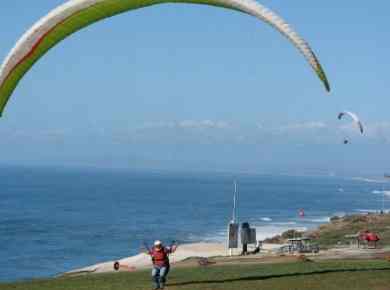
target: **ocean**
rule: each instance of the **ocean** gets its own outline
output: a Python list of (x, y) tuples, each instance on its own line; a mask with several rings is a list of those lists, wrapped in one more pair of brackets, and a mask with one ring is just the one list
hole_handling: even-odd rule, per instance
[[(226, 229), (232, 214), (233, 181), (237, 179), (239, 196), (239, 222), (247, 221), (257, 229), (258, 240), (272, 236), (290, 228), (308, 229), (327, 222), (331, 216), (352, 213), (378, 211), (382, 205), (383, 189), (386, 195), (385, 206), (390, 208), (389, 184), (362, 178), (321, 177), (303, 176), (208, 173), (141, 172), (120, 170), (29, 168), (2, 167), (0, 171), (0, 282), (49, 277), (77, 268), (129, 256), (138, 253), (144, 241), (152, 243), (154, 239), (160, 239), (168, 243), (174, 239), (182, 243), (225, 241)], [(301, 208), (305, 210), (305, 218), (299, 217), (298, 212)]]

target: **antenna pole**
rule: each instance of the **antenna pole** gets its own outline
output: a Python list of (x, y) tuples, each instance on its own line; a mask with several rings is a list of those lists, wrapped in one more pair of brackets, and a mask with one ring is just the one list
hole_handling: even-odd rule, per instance
[(236, 221), (238, 224), (239, 220), (239, 195), (237, 181), (235, 181), (235, 185), (236, 201)]
[[(235, 179), (234, 182), (234, 187), (233, 204), (233, 208), (231, 224), (236, 224), (238, 221), (238, 200), (237, 187), (237, 183)], [(231, 247), (229, 250), (229, 255), (232, 256), (233, 254), (233, 250)], [(230, 238), (229, 236), (228, 241)]]
[(236, 223), (238, 217), (237, 216), (237, 183), (238, 182), (234, 181), (234, 188), (233, 205), (233, 217), (232, 219), (233, 223)]

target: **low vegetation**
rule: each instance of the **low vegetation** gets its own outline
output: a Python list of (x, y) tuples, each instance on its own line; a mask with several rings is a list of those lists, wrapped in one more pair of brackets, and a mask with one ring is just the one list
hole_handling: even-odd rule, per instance
[(365, 215), (351, 215), (343, 217), (333, 217), (330, 222), (321, 226), (316, 230), (309, 233), (322, 248), (326, 248), (341, 244), (347, 244), (348, 240), (344, 237), (347, 235), (356, 234), (359, 232), (368, 230), (379, 235), (380, 239), (378, 246), (383, 246), (390, 245), (390, 214), (369, 214)]
[(390, 214), (368, 214), (364, 215), (360, 214), (361, 215), (350, 215), (343, 217), (332, 217), (329, 223), (320, 226), (318, 229), (307, 232), (301, 232), (293, 230), (286, 231), (282, 234), (266, 240), (263, 242), (270, 243), (277, 243), (279, 244), (286, 243), (289, 238), (296, 238), (304, 236), (309, 236), (323, 249), (330, 248), (339, 245), (346, 245), (349, 241), (344, 237), (347, 235), (352, 235), (367, 230), (375, 233), (379, 235), (380, 239), (378, 246), (390, 246)]

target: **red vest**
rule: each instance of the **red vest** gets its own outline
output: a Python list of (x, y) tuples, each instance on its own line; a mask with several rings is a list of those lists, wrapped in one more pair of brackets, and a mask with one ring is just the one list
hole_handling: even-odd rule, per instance
[(168, 256), (170, 252), (169, 249), (165, 248), (163, 248), (159, 251), (158, 251), (154, 248), (153, 247), (150, 254), (152, 258), (153, 264), (156, 266), (162, 267), (169, 266), (169, 258)]

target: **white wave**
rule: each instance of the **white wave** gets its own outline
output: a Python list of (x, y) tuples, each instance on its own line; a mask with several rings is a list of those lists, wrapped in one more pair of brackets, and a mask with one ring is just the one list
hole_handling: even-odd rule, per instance
[(268, 217), (263, 217), (259, 219), (262, 221), (267, 222), (273, 221), (272, 220), (272, 219)]
[(316, 223), (326, 223), (330, 222), (330, 217), (318, 217), (320, 218), (308, 219), (305, 221)]
[[(372, 210), (368, 210), (370, 209), (364, 210), (364, 209), (362, 210), (355, 210), (358, 212), (362, 214), (378, 214), (382, 212), (382, 209)], [(390, 209), (389, 208), (385, 208), (384, 210), (383, 208), (383, 213), (388, 214), (390, 213)]]
[(362, 213), (376, 213), (380, 211), (379, 209), (356, 209), (355, 211)]
[(273, 222), (272, 225), (277, 226), (284, 226), (291, 225), (289, 226), (293, 225), (297, 225), (297, 222), (291, 221), (287, 221), (289, 222)]
[(361, 181), (369, 183), (383, 183), (383, 180), (372, 179), (360, 177), (354, 177), (350, 179), (353, 179), (351, 180)]
[(386, 196), (390, 197), (390, 191), (386, 190), (373, 190), (372, 193), (375, 194), (379, 194), (383, 195), (384, 194)]

